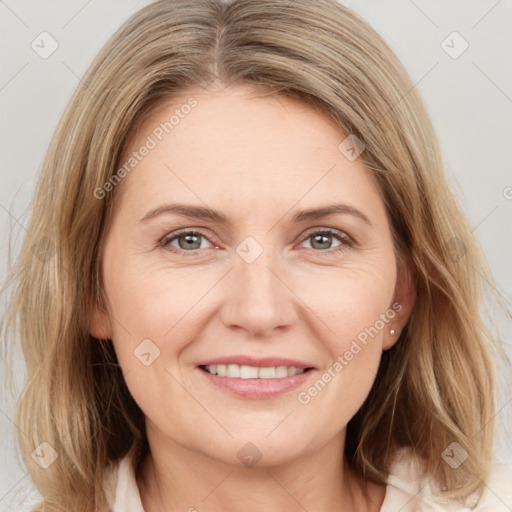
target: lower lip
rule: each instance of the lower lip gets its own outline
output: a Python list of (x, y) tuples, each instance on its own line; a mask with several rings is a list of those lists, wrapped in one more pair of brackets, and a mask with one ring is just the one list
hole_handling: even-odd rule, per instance
[(297, 375), (279, 378), (266, 379), (254, 378), (248, 379), (224, 377), (212, 374), (200, 368), (197, 368), (199, 372), (205, 376), (209, 382), (221, 389), (244, 399), (265, 399), (275, 397), (297, 388), (303, 384), (315, 370), (309, 370)]

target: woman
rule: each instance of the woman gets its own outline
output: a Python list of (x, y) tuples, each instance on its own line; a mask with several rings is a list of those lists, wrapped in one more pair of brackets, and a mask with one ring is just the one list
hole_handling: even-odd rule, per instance
[[(164, 1), (146, 6), (127, 21), (100, 52), (68, 106), (49, 149), (34, 199), (34, 212), (18, 265), (16, 289), (8, 319), (18, 323), (29, 375), (17, 414), (22, 454), (43, 501), (35, 510), (53, 511), (262, 510), (462, 510), (467, 506), (489, 507), (512, 506), (505, 484), (512, 474), (512, 467), (492, 464), (495, 383), (490, 348), (501, 346), (486, 333), (480, 307), (486, 270), (469, 225), (447, 185), (432, 125), (405, 71), (381, 38), (354, 13), (334, 1)], [(42, 243), (47, 257), (33, 257)]]

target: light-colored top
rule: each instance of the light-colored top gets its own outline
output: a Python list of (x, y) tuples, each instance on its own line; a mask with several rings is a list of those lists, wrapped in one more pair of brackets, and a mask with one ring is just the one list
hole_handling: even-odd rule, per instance
[[(512, 464), (494, 463), (490, 474), (485, 484), (484, 491), (476, 507), (470, 508), (471, 502), (467, 506), (453, 502), (449, 503), (435, 497), (430, 486), (430, 479), (422, 475), (422, 467), (412, 455), (409, 449), (403, 448), (397, 452), (395, 459), (391, 466), (386, 487), (385, 497), (379, 512), (512, 512)], [(136, 480), (134, 467), (129, 453), (111, 471), (105, 483), (105, 490), (112, 512), (144, 512)]]

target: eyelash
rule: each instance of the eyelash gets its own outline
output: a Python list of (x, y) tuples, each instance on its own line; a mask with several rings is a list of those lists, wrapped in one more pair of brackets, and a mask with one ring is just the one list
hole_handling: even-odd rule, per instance
[[(308, 232), (303, 238), (300, 243), (302, 243), (315, 235), (322, 234), (327, 234), (332, 236), (342, 243), (338, 246), (332, 249), (316, 250), (315, 252), (323, 253), (327, 256), (343, 251), (347, 250), (347, 247), (355, 247), (355, 242), (351, 237), (342, 231), (331, 228), (325, 228)], [(201, 231), (185, 229), (168, 234), (159, 242), (159, 246), (168, 248), (169, 251), (187, 257), (191, 257), (198, 256), (198, 253), (207, 249), (196, 249), (187, 251), (171, 246), (170, 243), (184, 235), (197, 235), (201, 236), (209, 241), (207, 235)]]

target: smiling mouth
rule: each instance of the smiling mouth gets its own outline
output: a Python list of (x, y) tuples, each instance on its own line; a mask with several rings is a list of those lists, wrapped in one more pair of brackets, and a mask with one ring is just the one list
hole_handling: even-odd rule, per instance
[(207, 373), (221, 377), (245, 379), (276, 379), (289, 377), (301, 374), (309, 371), (313, 369), (312, 367), (304, 368), (300, 368), (289, 366), (258, 367), (245, 365), (231, 364), (220, 364), (216, 365), (202, 365), (198, 367)]

